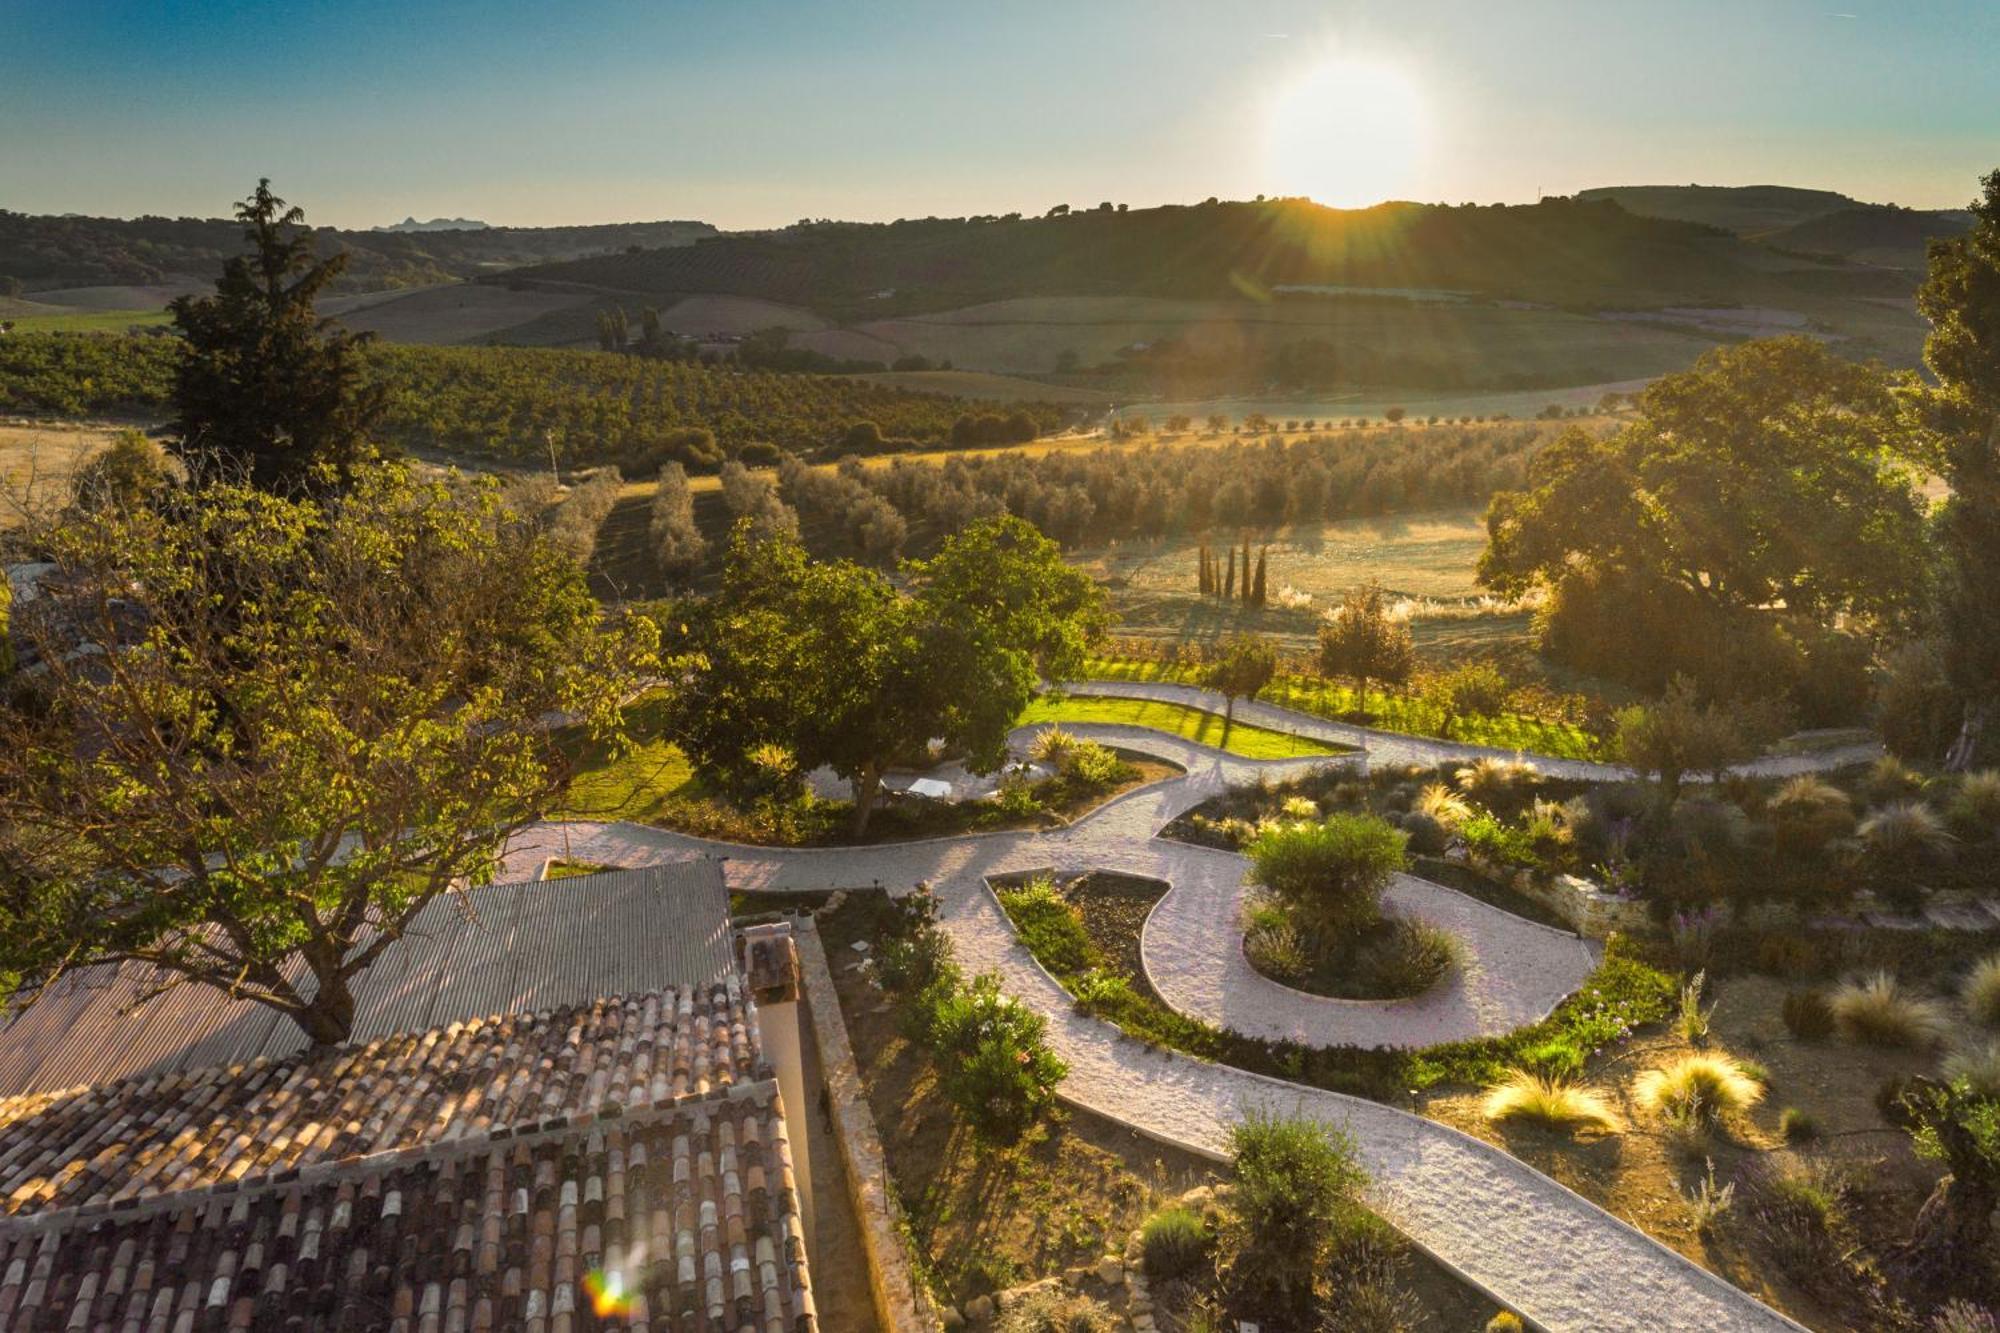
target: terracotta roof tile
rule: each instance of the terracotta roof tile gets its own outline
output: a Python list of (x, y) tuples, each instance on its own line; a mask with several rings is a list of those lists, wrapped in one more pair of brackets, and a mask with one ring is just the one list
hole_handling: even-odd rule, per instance
[(17, 1215), (118, 1204), (202, 1188), (232, 1188), (298, 1170), (401, 1149), (412, 1160), (433, 1147), (557, 1120), (579, 1127), (615, 1123), (609, 1114), (709, 1095), (762, 1074), (747, 1003), (733, 979), (710, 987), (647, 993), (537, 1014), (506, 1015), (273, 1061), (154, 1075), (58, 1096), (32, 1095), (0, 1101), (0, 1212)]

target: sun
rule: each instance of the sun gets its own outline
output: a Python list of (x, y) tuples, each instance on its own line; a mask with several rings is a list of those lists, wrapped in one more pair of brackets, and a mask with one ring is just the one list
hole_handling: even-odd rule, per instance
[(1394, 197), (1415, 178), (1425, 144), (1424, 101), (1415, 83), (1394, 63), (1340, 54), (1313, 66), (1276, 94), (1269, 113), (1267, 177), (1277, 194), (1302, 195), (1335, 207), (1361, 207)]

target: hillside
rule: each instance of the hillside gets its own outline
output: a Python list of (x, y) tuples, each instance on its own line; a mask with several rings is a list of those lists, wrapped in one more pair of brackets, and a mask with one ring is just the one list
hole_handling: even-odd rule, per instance
[[(123, 219), (31, 215), (0, 210), (0, 285), (13, 278), (29, 297), (75, 288), (191, 288), (211, 284), (226, 259), (243, 251), (242, 225), (230, 219), (154, 218)], [(345, 250), (351, 258), (336, 290), (358, 292), (461, 280), (500, 269), (641, 247), (679, 246), (716, 232), (707, 224), (690, 220), (566, 227), (428, 230), (410, 231), (317, 229), (321, 251)]]
[(791, 344), (829, 357), (890, 363), (916, 357), (982, 371), (1043, 376), (1116, 394), (1184, 398), (1279, 390), (1553, 387), (1645, 377), (1684, 367), (1715, 341), (1746, 335), (1745, 307), (1770, 313), (1769, 326), (1822, 333), (1852, 354), (1912, 364), (1922, 337), (1908, 275), (1760, 246), (1715, 225), (1640, 216), (1611, 201), (1553, 199), (1523, 207), (1392, 204), (1345, 211), (1292, 199), (1061, 214), (801, 225), (777, 233), (719, 235), (679, 249), (623, 253), (519, 269), (485, 285), (565, 296), (578, 304), (491, 333), (492, 341), (564, 344), (590, 339), (596, 309), (657, 307), (668, 330), (703, 337), (719, 301), (756, 303), (765, 322), (795, 329)]
[(1578, 191), (1577, 199), (1596, 202), (1611, 201), (1635, 215), (1707, 225), (1745, 235), (1788, 226), (1838, 210), (1865, 206), (1859, 201), (1838, 192), (1771, 185), (1743, 186), (1629, 186), (1599, 187)]
[(1964, 234), (1971, 217), (1962, 210), (1918, 210), (1860, 201), (1839, 193), (1779, 186), (1720, 187), (1689, 185), (1596, 188), (1579, 192), (1578, 199), (1614, 202), (1634, 214), (1721, 227), (1772, 249), (1836, 258), (1859, 264), (1911, 269), (1922, 268), (1929, 239)]
[(1114, 295), (1211, 299), (1246, 296), (1258, 300), (1287, 287), (1431, 288), (1567, 305), (1722, 298), (1739, 289), (1749, 265), (1734, 239), (1717, 229), (1636, 216), (1613, 204), (1552, 200), (1526, 207), (1386, 204), (1363, 210), (1332, 210), (1301, 199), (1082, 212), (1042, 218), (929, 219), (882, 224), (818, 223), (771, 233), (720, 236), (678, 249), (609, 255), (522, 269), (514, 278), (665, 295), (724, 293), (797, 305), (842, 320), (945, 310), (1017, 297)]
[(1858, 262), (1916, 270), (1924, 265), (1930, 240), (1962, 235), (1971, 227), (1968, 214), (1957, 211), (1914, 210), (1891, 207), (1861, 206), (1821, 215), (1757, 238), (1763, 243), (1806, 253), (1836, 255)]

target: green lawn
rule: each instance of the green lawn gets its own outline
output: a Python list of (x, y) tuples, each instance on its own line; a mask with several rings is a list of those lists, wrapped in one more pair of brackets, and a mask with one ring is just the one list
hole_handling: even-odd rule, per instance
[(629, 705), (624, 709), (627, 730), (636, 741), (622, 754), (614, 755), (579, 732), (566, 733), (562, 743), (576, 769), (567, 806), (559, 813), (562, 818), (618, 820), (657, 824), (675, 803), (705, 795), (686, 756), (673, 743), (660, 738), (665, 728), (664, 696), (650, 695)]
[(168, 324), (172, 318), (166, 309), (100, 310), (79, 309), (71, 312), (22, 316), (11, 320), (17, 333), (108, 333), (121, 334), (135, 326), (149, 327)]
[[(1105, 723), (1148, 727), (1206, 745), (1220, 746), (1224, 727), (1222, 715), (1166, 702), (1094, 696), (1072, 696), (1059, 698), (1039, 697), (1018, 719), (1024, 725), (1046, 722), (1071, 723)], [(1229, 731), (1227, 751), (1247, 758), (1265, 759), (1345, 753), (1350, 748), (1261, 728), (1239, 721)]]
[[(1463, 717), (1456, 721), (1450, 738), (1468, 743), (1567, 759), (1599, 760), (1609, 758), (1604, 745), (1589, 733), (1572, 724), (1513, 713)], [(1258, 696), (1261, 701), (1336, 720), (1347, 720), (1360, 704), (1353, 689), (1310, 676), (1281, 674)], [(1370, 727), (1401, 734), (1440, 736), (1442, 717), (1434, 706), (1417, 697), (1371, 689), (1367, 701)], [(1187, 684), (1198, 684), (1198, 669), (1190, 665), (1127, 658), (1093, 657), (1085, 663), (1085, 678), (1096, 680), (1160, 681)]]

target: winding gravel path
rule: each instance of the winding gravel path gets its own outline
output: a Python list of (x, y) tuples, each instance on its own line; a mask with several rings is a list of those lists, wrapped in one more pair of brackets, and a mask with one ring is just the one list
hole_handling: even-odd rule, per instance
[[(1409, 876), (1391, 890), (1397, 906), (1435, 919), (1477, 945), (1463, 983), (1399, 1005), (1365, 1005), (1300, 995), (1261, 978), (1242, 961), (1234, 922), (1243, 858), (1156, 839), (1166, 822), (1230, 784), (1291, 775), (1333, 759), (1246, 761), (1141, 728), (1067, 728), (1181, 763), (1188, 775), (1124, 794), (1067, 829), (948, 838), (853, 848), (779, 849), (719, 843), (625, 823), (546, 824), (527, 830), (508, 847), (504, 875), (527, 878), (550, 856), (627, 866), (706, 855), (724, 859), (731, 887), (750, 892), (934, 884), (943, 922), (968, 970), (996, 970), (1009, 992), (1047, 1016), (1051, 1044), (1070, 1065), (1064, 1099), (1156, 1138), (1212, 1157), (1226, 1156), (1229, 1129), (1252, 1109), (1310, 1115), (1352, 1133), (1372, 1180), (1370, 1201), (1387, 1220), (1445, 1265), (1544, 1329), (1569, 1333), (1657, 1330), (1798, 1330), (1790, 1320), (1495, 1147), (1443, 1125), (1374, 1102), (1313, 1089), (1160, 1050), (1076, 1011), (1069, 996), (1020, 944), (987, 883), (994, 876), (1048, 868), (1067, 873), (1103, 869), (1160, 878), (1173, 885), (1148, 921), (1142, 951), (1149, 972), (1168, 1003), (1244, 1031), (1330, 1044), (1403, 1044), (1441, 1039), (1427, 1031), (1496, 1031), (1539, 1016), (1588, 971), (1592, 955), (1583, 943)], [(1434, 764), (1481, 753), (1475, 747), (1370, 733), (1268, 705), (1238, 705), (1243, 720), (1367, 746), (1369, 758)], [(1201, 690), (1117, 684), (1087, 690), (1209, 705)], [(1537, 760), (1545, 772), (1591, 778), (1623, 776), (1611, 766)], [(1843, 751), (1759, 771), (1788, 772), (1852, 761)]]

